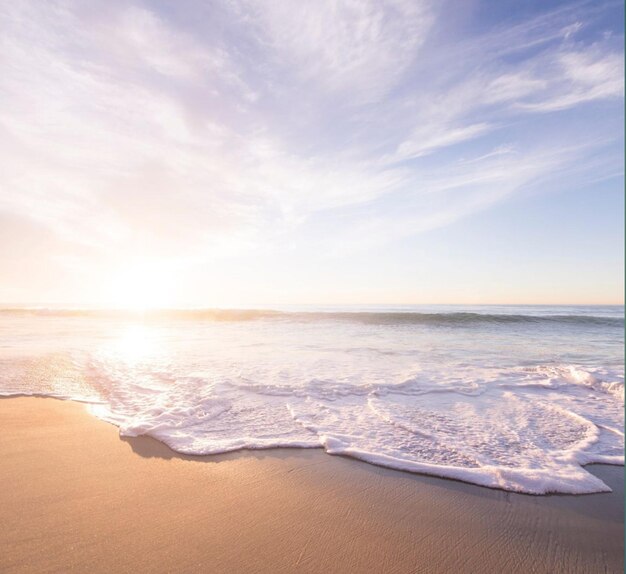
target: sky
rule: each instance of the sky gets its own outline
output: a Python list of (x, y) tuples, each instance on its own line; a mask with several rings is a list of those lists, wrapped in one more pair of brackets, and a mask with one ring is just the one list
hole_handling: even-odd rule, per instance
[(7, 304), (53, 304), (79, 306), (251, 307), (296, 304), (398, 304), (441, 303), (622, 304), (624, 291), (624, 15), (623, 2), (361, 0), (63, 1), (0, 0), (0, 302)]

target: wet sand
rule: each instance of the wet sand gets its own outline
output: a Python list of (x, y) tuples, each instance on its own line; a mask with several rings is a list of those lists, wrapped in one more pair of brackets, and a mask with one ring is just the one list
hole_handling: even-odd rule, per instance
[(120, 439), (116, 428), (89, 415), (81, 404), (41, 398), (10, 398), (0, 400), (0, 572), (368, 572), (584, 573), (623, 572), (624, 468), (596, 465), (590, 469), (612, 487), (615, 492), (580, 496), (555, 495), (538, 497), (491, 490), (454, 481), (399, 472), (324, 453), (320, 450), (285, 449), (234, 453), (210, 457), (184, 457), (151, 438)]

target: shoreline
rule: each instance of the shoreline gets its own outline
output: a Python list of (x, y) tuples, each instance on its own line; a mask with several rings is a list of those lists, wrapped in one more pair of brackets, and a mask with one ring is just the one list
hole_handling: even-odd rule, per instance
[(0, 535), (0, 570), (4, 572), (55, 571), (237, 572), (449, 572), (623, 572), (624, 466), (592, 465), (592, 471), (613, 489), (613, 493), (533, 496), (477, 486), (459, 481), (398, 471), (341, 456), (328, 455), (320, 449), (278, 449), (238, 451), (205, 457), (180, 455), (151, 437), (120, 438), (116, 427), (90, 415), (83, 404), (49, 398), (7, 397), (0, 398), (0, 459), (0, 516), (5, 527)]

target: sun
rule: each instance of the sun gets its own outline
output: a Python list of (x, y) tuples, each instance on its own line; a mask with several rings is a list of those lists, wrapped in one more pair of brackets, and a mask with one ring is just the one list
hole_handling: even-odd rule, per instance
[(136, 311), (143, 311), (152, 309), (173, 307), (175, 283), (171, 273), (166, 270), (163, 265), (149, 261), (141, 261), (126, 266), (116, 271), (113, 275), (107, 298), (111, 307)]

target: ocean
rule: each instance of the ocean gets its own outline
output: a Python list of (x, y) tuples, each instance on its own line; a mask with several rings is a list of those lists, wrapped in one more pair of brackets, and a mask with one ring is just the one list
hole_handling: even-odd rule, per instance
[(119, 427), (122, 436), (150, 435), (181, 454), (206, 455), (236, 450), (281, 447), (323, 448), (329, 454), (349, 456), (382, 466), (460, 480), (489, 487), (532, 494), (602, 492), (610, 489), (585, 466), (591, 463), (624, 464), (624, 306), (347, 306), (283, 308), (272, 310), (221, 310), (199, 309), (136, 312), (76, 309), (0, 308), (0, 394), (47, 396), (84, 402), (93, 415)]

